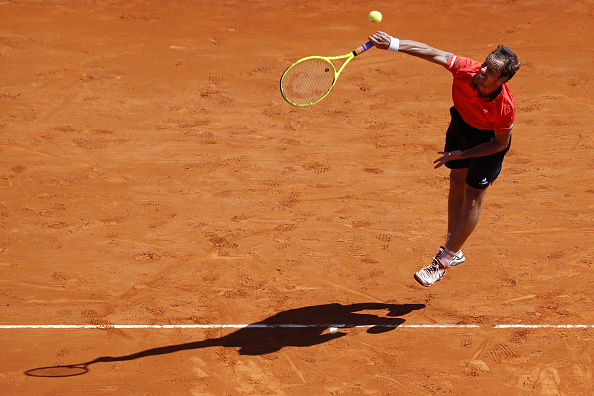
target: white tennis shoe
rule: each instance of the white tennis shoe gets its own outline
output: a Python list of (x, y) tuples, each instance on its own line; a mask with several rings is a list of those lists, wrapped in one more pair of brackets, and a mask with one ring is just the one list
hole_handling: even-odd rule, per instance
[(438, 260), (439, 252), (429, 266), (423, 268), (414, 274), (415, 279), (422, 285), (426, 287), (430, 287), (436, 282), (442, 279), (445, 274), (447, 268), (443, 265), (439, 259)]
[[(429, 287), (433, 285), (436, 282), (442, 279), (448, 267), (445, 267), (439, 258), (446, 248), (441, 245), (438, 252), (435, 256), (431, 265), (427, 266), (416, 272), (414, 276), (416, 280), (424, 286)], [(465, 257), (460, 249), (451, 261), (449, 266), (454, 266), (462, 263), (465, 261)]]
[(463, 251), (459, 250), (454, 257), (450, 263), (450, 266), (455, 266), (464, 262), (465, 261), (465, 257), (462, 252)]

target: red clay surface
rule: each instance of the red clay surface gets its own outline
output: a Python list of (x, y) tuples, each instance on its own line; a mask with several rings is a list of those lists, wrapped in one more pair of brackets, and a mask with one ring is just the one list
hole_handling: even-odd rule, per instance
[[(357, 1), (0, 1), (0, 325), (102, 324), (106, 329), (0, 329), (0, 393), (26, 395), (98, 394), (273, 395), (593, 394), (594, 328), (494, 328), (499, 324), (558, 325), (594, 325), (593, 300), (594, 231), (593, 80), (594, 7), (591, 1), (504, 1), (451, 3), (424, 0), (372, 3)], [(372, 49), (350, 62), (330, 96), (311, 108), (297, 109), (283, 101), (277, 85), (281, 74), (293, 61), (308, 55), (341, 55), (359, 46), (377, 29), (480, 60), (502, 42), (520, 54), (523, 67), (510, 83), (518, 108), (512, 147), (499, 180), (489, 190), (479, 226), (464, 247), (467, 262), (449, 271), (443, 280), (427, 290), (414, 282), (413, 273), (428, 262), (444, 239), (448, 172), (431, 166), (442, 146), (449, 117), (451, 76), (445, 69), (415, 58)], [(335, 330), (319, 327), (225, 329), (113, 329), (112, 325), (204, 324), (315, 324), (331, 323), (367, 326)], [(81, 376), (56, 378), (26, 376), (35, 368), (93, 362)], [(379, 8), (385, 19), (377, 26), (366, 20), (370, 10)], [(416, 328), (409, 325), (448, 325), (454, 328)]]

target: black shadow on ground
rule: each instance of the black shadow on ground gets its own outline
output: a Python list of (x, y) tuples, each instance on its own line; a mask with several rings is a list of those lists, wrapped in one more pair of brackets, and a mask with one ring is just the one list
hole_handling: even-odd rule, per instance
[[(305, 307), (287, 310), (242, 328), (225, 336), (187, 343), (154, 348), (123, 356), (104, 356), (85, 363), (63, 366), (42, 367), (25, 371), (26, 375), (36, 377), (66, 377), (80, 375), (88, 372), (90, 365), (95, 363), (128, 361), (147, 357), (168, 354), (188, 350), (218, 346), (233, 348), (238, 348), (239, 355), (263, 355), (279, 351), (285, 347), (307, 347), (330, 341), (348, 335), (340, 329), (359, 327), (368, 327), (367, 332), (373, 334), (383, 333), (394, 329), (406, 321), (399, 317), (424, 308), (425, 304), (404, 304), (360, 303), (348, 305), (333, 303)], [(386, 316), (362, 312), (387, 310)]]

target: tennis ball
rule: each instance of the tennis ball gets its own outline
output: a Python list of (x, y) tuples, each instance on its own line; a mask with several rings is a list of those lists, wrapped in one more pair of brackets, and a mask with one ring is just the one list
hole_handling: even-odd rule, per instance
[(381, 22), (382, 18), (382, 14), (378, 11), (371, 11), (369, 14), (369, 18), (371, 22), (376, 23), (377, 23)]

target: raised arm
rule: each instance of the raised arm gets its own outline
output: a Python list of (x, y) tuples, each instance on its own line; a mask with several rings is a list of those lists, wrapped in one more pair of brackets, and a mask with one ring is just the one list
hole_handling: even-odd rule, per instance
[(438, 65), (447, 65), (446, 52), (432, 47), (426, 44), (410, 40), (400, 40), (396, 39), (384, 32), (379, 31), (368, 38), (373, 42), (375, 48), (387, 50), (388, 49), (404, 53), (427, 60)]

